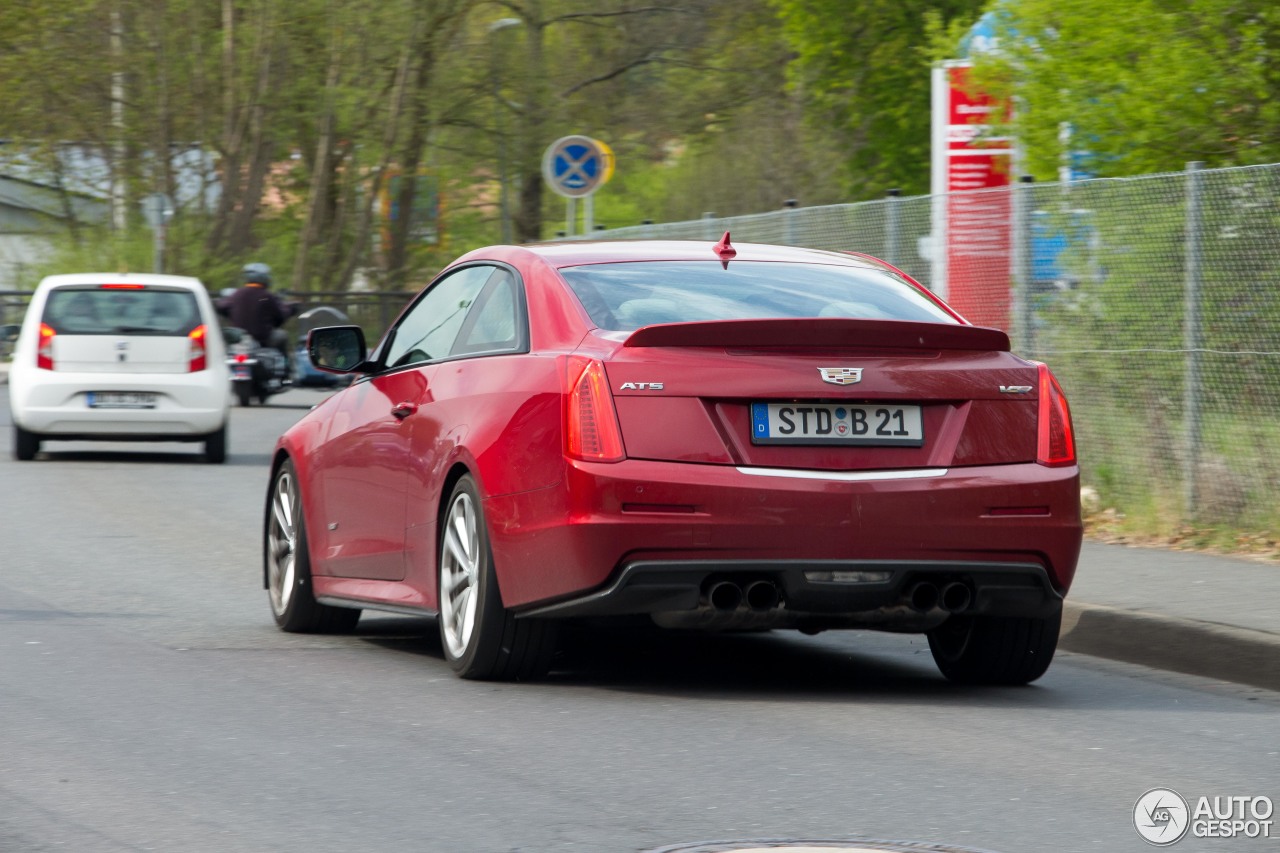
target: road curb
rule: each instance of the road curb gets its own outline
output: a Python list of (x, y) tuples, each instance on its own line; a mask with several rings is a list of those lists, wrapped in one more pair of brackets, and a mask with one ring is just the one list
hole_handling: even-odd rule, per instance
[(1267, 632), (1086, 603), (1069, 602), (1064, 605), (1063, 624), (1058, 647), (1063, 650), (1171, 671), (1280, 691), (1280, 636)]

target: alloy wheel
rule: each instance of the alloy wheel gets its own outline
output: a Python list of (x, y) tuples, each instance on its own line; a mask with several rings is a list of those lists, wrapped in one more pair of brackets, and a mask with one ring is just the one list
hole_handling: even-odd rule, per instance
[(298, 523), (298, 492), (295, 481), (289, 470), (282, 468), (273, 490), (267, 536), (267, 554), (268, 586), (271, 603), (274, 612), (278, 617), (284, 614), (294, 593), (296, 577)]
[(462, 657), (467, 651), (475, 629), (481, 567), (481, 554), (476, 509), (470, 495), (461, 491), (456, 495), (447, 515), (440, 565), (440, 617), (442, 621), (442, 633), (449, 655), (455, 659)]

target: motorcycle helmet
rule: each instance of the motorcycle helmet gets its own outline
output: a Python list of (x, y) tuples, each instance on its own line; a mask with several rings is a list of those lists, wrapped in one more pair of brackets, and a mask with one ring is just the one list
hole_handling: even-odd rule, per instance
[(272, 283), (270, 267), (264, 263), (254, 262), (245, 265), (242, 270), (242, 280), (246, 283), (257, 283), (269, 288)]

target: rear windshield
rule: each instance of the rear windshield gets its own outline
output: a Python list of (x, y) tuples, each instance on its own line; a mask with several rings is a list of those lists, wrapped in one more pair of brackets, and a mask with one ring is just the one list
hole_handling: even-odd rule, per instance
[(196, 297), (190, 290), (156, 287), (133, 289), (87, 286), (57, 288), (49, 292), (42, 320), (59, 334), (86, 335), (121, 334), (163, 336), (186, 336), (201, 323)]
[(750, 319), (833, 318), (884, 319), (958, 324), (956, 320), (915, 287), (882, 270), (832, 265), (733, 261), (725, 269), (719, 261), (656, 261), (587, 265), (563, 268), (559, 271), (599, 329), (630, 331), (645, 325), (697, 321)]

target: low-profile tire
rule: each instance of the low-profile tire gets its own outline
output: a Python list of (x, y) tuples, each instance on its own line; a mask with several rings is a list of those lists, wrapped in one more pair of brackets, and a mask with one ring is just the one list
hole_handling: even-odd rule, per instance
[(233, 387), (238, 404), (243, 407), (250, 406), (252, 399), (253, 393), (252, 389), (248, 383), (242, 381), (234, 383)]
[(268, 497), (264, 535), (265, 578), (272, 612), (278, 626), (284, 631), (299, 633), (342, 633), (355, 629), (361, 610), (325, 605), (317, 602), (312, 592), (309, 556), (305, 522), (297, 476), (293, 463), (286, 459), (276, 472)]
[(30, 461), (40, 452), (41, 440), (38, 434), (30, 432), (15, 424), (14, 431), (13, 458), (20, 461)]
[(950, 616), (947, 621), (927, 634), (931, 651), (938, 668), (948, 680), (962, 684), (1025, 685), (1041, 677), (1049, 667), (1056, 650), (1061, 621), (1061, 611), (1048, 618), (1020, 617)]
[(493, 557), (478, 490), (469, 474), (458, 481), (446, 504), (442, 518), (438, 565), (439, 627), (445, 658), (459, 676), (470, 679), (495, 680), (533, 680), (546, 675), (552, 664), (558, 631), (555, 621), (517, 618), (503, 606), (493, 563)]
[(204, 444), (204, 455), (207, 462), (213, 464), (221, 464), (226, 461), (227, 451), (227, 427), (225, 423), (219, 430), (206, 436)]

